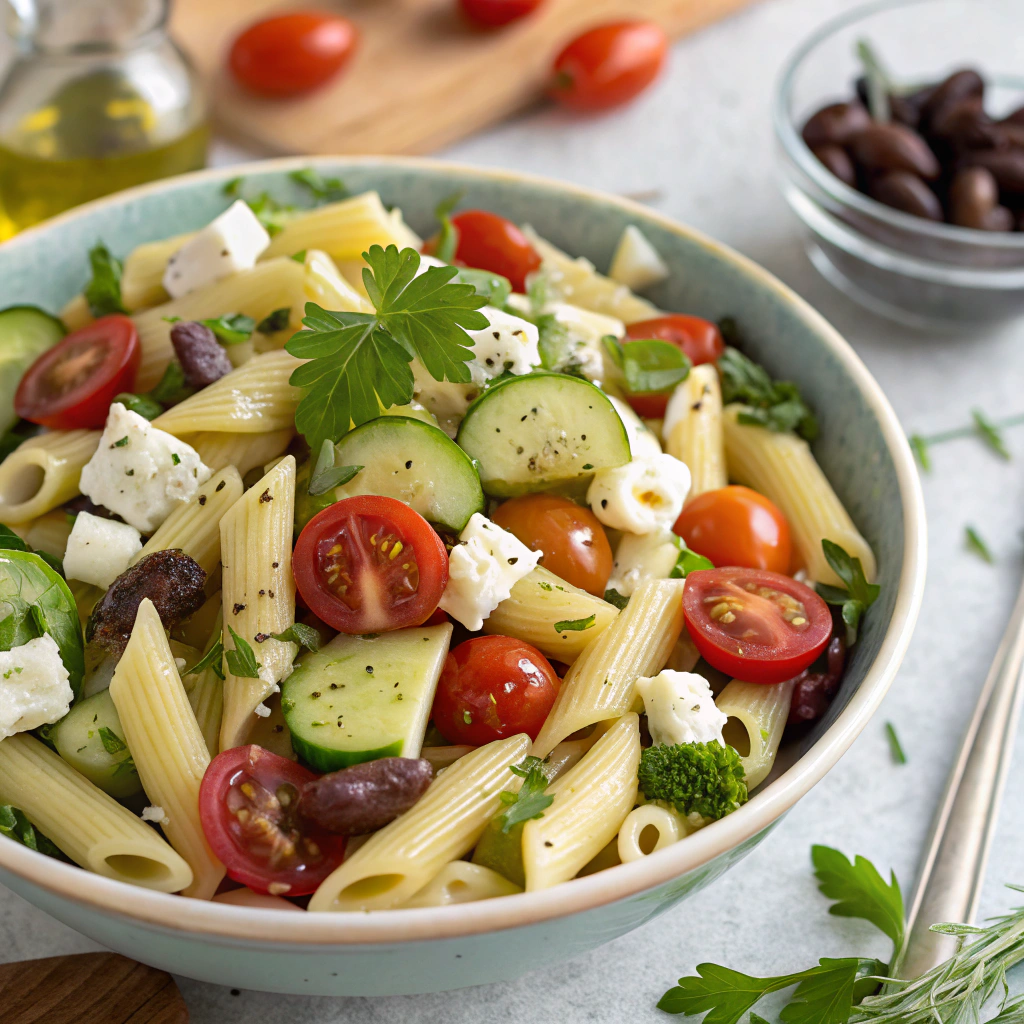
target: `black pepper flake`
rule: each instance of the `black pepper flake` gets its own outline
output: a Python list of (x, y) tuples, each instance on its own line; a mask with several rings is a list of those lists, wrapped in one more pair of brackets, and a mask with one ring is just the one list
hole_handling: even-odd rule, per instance
[(264, 589), (260, 589), (258, 593), (259, 595), (260, 596), (264, 596), (266, 592)]
[(260, 503), (267, 503), (273, 500), (273, 497), (270, 495), (269, 488), (268, 488), (260, 495), (259, 500)]
[(310, 699), (318, 699), (322, 695), (320, 691), (312, 691), (310, 695)]
[(412, 460), (408, 460), (405, 464), (405, 467), (407, 470), (412, 468), (412, 464), (413, 466)]
[(275, 595), (274, 591), (270, 590), (269, 592), (268, 590), (268, 596), (272, 599), (274, 599)]
[(273, 733), (279, 733), (283, 732), (284, 726), (278, 722), (273, 728)]
[(511, 557), (507, 559), (508, 565), (515, 565), (519, 560), (517, 556), (515, 557)]
[(259, 632), (254, 637), (254, 641), (257, 643), (262, 643), (271, 638), (271, 634)]
[(547, 841), (544, 842), (544, 846), (549, 848), (553, 847), (553, 843), (550, 841), (545, 840)]
[(215, 491), (219, 493), (226, 485), (226, 480), (222, 480), (216, 487)]
[(330, 689), (334, 690), (338, 689), (338, 684), (332, 682), (330, 685)]
[(396, 682), (394, 685), (394, 688), (397, 688), (400, 684), (400, 682)]
[(274, 561), (273, 563), (272, 561), (272, 568), (276, 569), (280, 566), (278, 561)]
[(702, 401), (696, 401), (691, 407), (692, 411), (700, 411), (702, 407)]
[(604, 509), (607, 508), (608, 503), (607, 499), (602, 499), (601, 503), (601, 507)]
[(365, 668), (366, 673), (369, 674), (373, 674), (374, 669), (372, 665), (367, 665)]
[(233, 606), (233, 614), (237, 615), (243, 610), (246, 608), (246, 605), (241, 603), (235, 603)]
[(207, 495), (201, 494), (198, 498), (198, 504), (201, 506), (205, 506), (207, 499)]

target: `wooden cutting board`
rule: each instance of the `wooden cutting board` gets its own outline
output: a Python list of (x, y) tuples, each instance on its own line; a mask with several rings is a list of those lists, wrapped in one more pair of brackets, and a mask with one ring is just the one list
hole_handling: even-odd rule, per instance
[[(562, 46), (582, 30), (605, 21), (627, 17), (654, 19), (676, 38), (750, 5), (754, 0), (547, 0), (537, 12), (517, 23), (495, 30), (476, 30), (464, 21), (452, 0), (174, 0), (171, 31), (192, 58), (208, 83), (217, 129), (234, 140), (274, 153), (369, 154), (423, 154), (499, 121), (530, 104), (541, 95), (553, 58)], [(294, 100), (265, 100), (246, 95), (224, 70), (226, 51), (241, 28), (267, 14), (293, 8), (336, 10), (358, 24), (361, 44), (346, 69), (322, 90)]]

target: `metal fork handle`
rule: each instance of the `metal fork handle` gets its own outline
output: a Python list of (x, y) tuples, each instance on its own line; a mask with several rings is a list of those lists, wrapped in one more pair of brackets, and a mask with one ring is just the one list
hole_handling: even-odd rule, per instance
[(1021, 589), (965, 734), (932, 827), (909, 912), (907, 946), (895, 973), (908, 980), (919, 976), (954, 954), (956, 938), (928, 930), (932, 924), (949, 921), (972, 923), (978, 907), (984, 875), (1011, 760), (1024, 691), (1021, 672), (1024, 665), (1024, 583)]

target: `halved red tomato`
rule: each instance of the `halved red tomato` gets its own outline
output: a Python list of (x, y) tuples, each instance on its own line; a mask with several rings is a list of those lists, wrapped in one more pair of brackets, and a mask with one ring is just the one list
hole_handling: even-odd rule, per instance
[(332, 834), (299, 816), (297, 803), (302, 786), (318, 777), (299, 764), (252, 744), (226, 750), (212, 760), (203, 778), (199, 798), (201, 825), (211, 849), (224, 865), (229, 876), (255, 891), (281, 896), (297, 896), (311, 894), (344, 859), (345, 838)]
[(101, 428), (105, 423), (111, 401), (120, 392), (131, 391), (141, 359), (141, 346), (135, 325), (129, 317), (118, 313), (101, 318), (68, 335), (37, 358), (22, 377), (15, 395), (15, 410), (19, 417), (54, 429)]
[(832, 630), (832, 617), (828, 607), (819, 595), (802, 583), (776, 572), (736, 567), (694, 571), (687, 576), (683, 599), (683, 608), (688, 631), (700, 653), (712, 666), (737, 679), (754, 683), (773, 684), (794, 678), (814, 661), (828, 643)]
[(342, 499), (314, 516), (301, 532), (293, 554), (293, 572), (298, 590), (309, 609), (333, 628), (350, 635), (380, 632), (421, 624), (434, 613), (448, 580), (448, 559), (444, 543), (422, 516), (397, 499), (372, 494)]
[(470, 267), (489, 271), (508, 278), (516, 292), (526, 291), (526, 276), (540, 267), (541, 259), (521, 229), (511, 221), (486, 210), (467, 210), (452, 216), (451, 221), (458, 234), (458, 242), (455, 254), (455, 261)]

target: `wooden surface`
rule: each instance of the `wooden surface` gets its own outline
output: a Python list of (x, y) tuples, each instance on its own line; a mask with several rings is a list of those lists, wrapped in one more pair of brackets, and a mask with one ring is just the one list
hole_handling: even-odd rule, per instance
[(224, 71), (225, 55), (238, 30), (268, 12), (310, 6), (307, 0), (174, 0), (171, 29), (208, 81), (217, 129), (230, 138), (275, 153), (426, 153), (500, 120), (530, 104), (542, 94), (556, 52), (579, 32), (598, 23), (625, 17), (655, 19), (673, 36), (684, 35), (746, 6), (754, 0), (547, 0), (534, 15), (499, 30), (476, 30), (462, 19), (455, 0), (322, 0), (314, 6), (334, 10), (354, 20), (361, 33), (359, 48), (340, 76), (318, 91), (294, 100), (265, 100), (246, 95)]
[(169, 974), (146, 966), (114, 953), (92, 953), (46, 958), (0, 965), (0, 1023), (5, 1024), (187, 1024), (189, 1015), (179, 990)]

